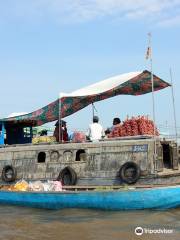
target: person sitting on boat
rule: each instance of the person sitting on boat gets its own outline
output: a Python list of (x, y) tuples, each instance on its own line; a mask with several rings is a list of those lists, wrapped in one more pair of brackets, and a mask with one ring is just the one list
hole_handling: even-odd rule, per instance
[(108, 134), (108, 138), (113, 138), (122, 136), (121, 135), (121, 122), (120, 118), (114, 118), (113, 121), (113, 126), (112, 126), (110, 134)]
[(121, 122), (120, 118), (114, 118), (113, 121), (113, 127), (118, 125), (122, 123)]
[(107, 128), (105, 131), (105, 137), (106, 137), (111, 133), (111, 129), (113, 128)]
[[(67, 130), (66, 123), (64, 120), (61, 120), (60, 124), (58, 120), (55, 125), (56, 126), (54, 132), (53, 136), (55, 137), (57, 142), (67, 142), (68, 140), (68, 134)], [(61, 129), (59, 132), (59, 125)], [(59, 138), (60, 136), (60, 140)]]
[(87, 133), (87, 137), (92, 141), (97, 141), (103, 138), (105, 135), (103, 128), (99, 122), (99, 120), (98, 116), (94, 116), (93, 119), (93, 123), (89, 125), (89, 128)]
[(45, 129), (40, 132), (40, 136), (47, 136), (47, 130)]

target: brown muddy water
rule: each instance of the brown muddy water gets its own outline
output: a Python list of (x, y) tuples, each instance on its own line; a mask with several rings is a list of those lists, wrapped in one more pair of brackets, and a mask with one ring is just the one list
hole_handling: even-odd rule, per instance
[[(27, 208), (23, 207), (5, 206), (0, 205), (0, 239), (5, 240), (81, 240), (116, 240), (124, 239), (122, 240), (151, 239), (165, 239), (180, 240), (180, 209), (176, 209), (165, 211), (121, 211), (116, 212), (108, 211), (85, 210), (79, 209), (53, 210), (44, 210)], [(152, 231), (160, 229), (160, 231), (171, 230), (170, 233), (144, 233), (148, 229)], [(142, 227), (144, 232), (140, 237), (135, 234), (135, 227)]]

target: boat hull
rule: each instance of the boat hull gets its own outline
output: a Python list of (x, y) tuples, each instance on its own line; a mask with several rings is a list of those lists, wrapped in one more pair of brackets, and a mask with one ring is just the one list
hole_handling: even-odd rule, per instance
[(51, 209), (76, 208), (86, 208), (108, 210), (127, 210), (150, 209), (162, 209), (175, 208), (180, 207), (180, 186), (176, 186), (174, 187), (162, 187), (154, 188), (132, 189), (124, 189), (112, 191), (75, 191), (52, 192), (22, 192), (0, 191), (0, 204), (16, 205), (21, 206)]

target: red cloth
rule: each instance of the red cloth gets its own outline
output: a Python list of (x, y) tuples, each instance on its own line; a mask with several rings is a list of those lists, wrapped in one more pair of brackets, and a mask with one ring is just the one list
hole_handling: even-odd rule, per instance
[[(54, 133), (54, 137), (55, 137), (57, 142), (62, 142), (63, 140), (63, 142), (67, 142), (68, 141), (68, 137), (67, 128), (61, 129), (60, 134), (59, 131), (59, 126), (56, 126)], [(59, 140), (59, 134), (60, 136), (60, 141)]]

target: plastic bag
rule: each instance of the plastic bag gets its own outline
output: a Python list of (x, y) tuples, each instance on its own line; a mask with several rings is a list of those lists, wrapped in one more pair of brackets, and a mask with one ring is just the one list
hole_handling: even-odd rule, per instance
[(35, 137), (32, 139), (32, 143), (34, 144), (43, 143), (47, 142), (45, 143), (51, 143), (56, 142), (56, 140), (54, 136), (41, 136), (37, 137)]
[(43, 183), (44, 189), (44, 191), (62, 191), (62, 183), (59, 181), (48, 181), (47, 183)]
[(29, 189), (29, 185), (25, 180), (21, 180), (19, 181), (14, 185), (13, 190), (18, 191), (27, 191)]
[(44, 187), (42, 182), (40, 181), (37, 181), (29, 183), (29, 190), (34, 191), (44, 191)]
[(53, 190), (56, 191), (62, 191), (63, 190), (62, 187), (62, 183), (59, 181), (54, 181), (53, 183), (54, 187)]

